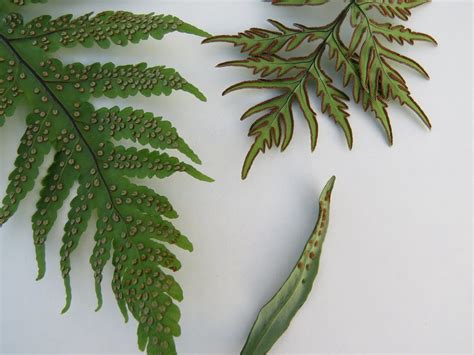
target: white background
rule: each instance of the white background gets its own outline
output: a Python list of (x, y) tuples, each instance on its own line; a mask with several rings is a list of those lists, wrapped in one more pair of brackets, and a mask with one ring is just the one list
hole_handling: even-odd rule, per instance
[[(433, 131), (426, 130), (412, 113), (393, 104), (391, 110), (396, 145), (389, 149), (376, 122), (358, 107), (351, 105), (351, 121), (355, 138), (354, 150), (348, 152), (340, 130), (324, 115), (319, 114), (320, 138), (316, 154), (310, 153), (308, 128), (298, 113), (292, 145), (283, 154), (274, 150), (258, 158), (246, 182), (240, 180), (240, 167), (251, 141), (246, 134), (251, 121), (239, 122), (240, 114), (264, 96), (247, 91), (221, 98), (222, 89), (251, 75), (243, 69), (214, 69), (215, 63), (240, 57), (237, 50), (228, 45), (200, 45), (200, 39), (179, 34), (169, 35), (165, 40), (109, 50), (79, 48), (62, 52), (66, 61), (109, 61), (125, 64), (142, 61), (173, 66), (205, 92), (209, 103), (203, 104), (186, 94), (176, 93), (170, 97), (136, 98), (118, 104), (145, 108), (171, 120), (204, 161), (203, 170), (217, 180), (212, 184), (201, 183), (181, 174), (163, 181), (148, 182), (169, 197), (181, 216), (176, 225), (195, 242), (193, 254), (178, 252), (184, 266), (177, 276), (185, 291), (185, 300), (181, 305), (183, 334), (176, 342), (181, 353), (238, 354), (258, 310), (288, 276), (312, 228), (317, 214), (317, 197), (326, 180), (333, 174), (337, 176), (330, 227), (315, 290), (273, 350), (277, 353), (471, 353), (471, 335), (472, 132), (471, 91), (472, 10), (468, 1), (437, 1), (414, 11), (409, 27), (434, 35), (439, 42), (438, 48), (424, 43), (402, 51), (420, 61), (432, 76), (429, 82), (403, 69), (414, 95), (432, 119)], [(64, 292), (58, 264), (61, 232), (66, 210), (47, 242), (47, 276), (40, 282), (35, 282), (36, 270), (30, 220), (39, 191), (35, 188), (13, 219), (0, 230), (1, 256), (1, 353), (137, 353), (135, 321), (124, 324), (110, 289), (111, 268), (107, 268), (104, 283), (105, 303), (101, 312), (93, 313), (96, 304), (92, 274), (88, 261), (92, 246), (92, 225), (73, 257), (73, 305), (66, 315), (59, 314), (64, 302)], [(337, 0), (323, 7), (294, 9), (272, 7), (259, 1), (133, 1), (102, 1), (118, 9), (172, 13), (215, 34), (235, 33), (253, 26), (267, 26), (265, 19), (274, 18), (289, 24), (297, 21), (308, 25), (328, 23), (343, 5)], [(24, 126), (21, 114), (0, 130), (0, 189), (4, 192), (18, 142)], [(56, 14), (79, 13), (109, 8), (97, 1), (57, 1), (33, 9)]]

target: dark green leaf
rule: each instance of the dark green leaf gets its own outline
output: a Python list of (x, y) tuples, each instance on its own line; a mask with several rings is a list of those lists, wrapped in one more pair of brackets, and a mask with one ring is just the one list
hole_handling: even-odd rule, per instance
[[(59, 211), (68, 197), (72, 196), (62, 241), (60, 265), (66, 291), (66, 303), (62, 312), (68, 311), (72, 301), (71, 280), (71, 258), (86, 230), (93, 213), (97, 214), (94, 249), (90, 258), (99, 310), (102, 305), (102, 279), (105, 266), (111, 259), (114, 269), (112, 287), (120, 309), (127, 321), (129, 311), (138, 322), (139, 347), (151, 354), (177, 354), (173, 338), (180, 335), (180, 313), (175, 303), (183, 299), (182, 289), (167, 270), (178, 271), (182, 265), (166, 245), (171, 245), (189, 251), (193, 249), (192, 243), (167, 220), (178, 217), (167, 198), (149, 188), (132, 182), (129, 178), (167, 177), (180, 171), (203, 181), (213, 181), (192, 166), (167, 153), (177, 150), (196, 163), (200, 163), (199, 158), (181, 137), (171, 123), (144, 111), (118, 107), (95, 109), (89, 101), (94, 97), (125, 98), (134, 95), (169, 95), (175, 90), (185, 91), (204, 101), (204, 95), (171, 68), (142, 64), (119, 66), (112, 63), (86, 65), (81, 63), (64, 64), (49, 54), (61, 47), (71, 47), (75, 45), (109, 47), (112, 43), (123, 46), (151, 38), (160, 39), (167, 33), (180, 32), (203, 36), (208, 34), (170, 15), (137, 15), (126, 12), (104, 12), (94, 16), (88, 14), (77, 18), (67, 15), (54, 19), (49, 16), (40, 16), (25, 24), (20, 14), (4, 12), (5, 7), (0, 7), (0, 126), (4, 124), (6, 118), (15, 119), (15, 110), (23, 103), (30, 111), (26, 118), (27, 128), (20, 142), (16, 160), (0, 210), (0, 226), (7, 222), (18, 209), (20, 204), (34, 187), (46, 155), (51, 151), (55, 152), (54, 160), (42, 182), (40, 197), (32, 221), (39, 280), (45, 273), (45, 243), (57, 219)], [(124, 147), (119, 143), (123, 138), (149, 148)], [(32, 1), (8, 0), (8, 4), (22, 5)]]

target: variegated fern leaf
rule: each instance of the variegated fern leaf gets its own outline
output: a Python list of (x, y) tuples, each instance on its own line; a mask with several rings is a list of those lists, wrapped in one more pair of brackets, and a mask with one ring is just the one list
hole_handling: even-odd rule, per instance
[[(3, 0), (0, 15), (0, 126), (13, 117), (19, 105), (25, 105), (29, 108), (26, 131), (23, 135), (0, 212), (0, 226), (11, 218), (34, 185), (46, 155), (53, 150), (54, 160), (42, 182), (40, 197), (32, 222), (40, 280), (45, 272), (45, 242), (67, 196), (73, 194), (61, 248), (61, 270), (66, 289), (67, 299), (63, 312), (69, 308), (71, 301), (70, 273), (71, 267), (70, 259), (95, 210), (98, 216), (94, 249), (90, 260), (95, 276), (98, 310), (102, 305), (101, 283), (104, 266), (111, 258), (114, 268), (112, 287), (120, 309), (127, 320), (129, 311), (138, 321), (138, 340), (140, 349), (152, 354), (176, 354), (174, 338), (180, 335), (180, 311), (173, 301), (181, 301), (183, 297), (180, 285), (163, 269), (178, 270), (181, 264), (164, 243), (192, 251), (192, 244), (168, 220), (178, 216), (167, 199), (151, 189), (134, 183), (131, 178), (164, 178), (181, 171), (203, 181), (212, 181), (192, 166), (163, 152), (176, 149), (197, 164), (200, 160), (179, 135), (171, 123), (150, 113), (130, 108), (94, 108), (90, 101), (92, 97), (124, 98), (136, 95), (169, 95), (175, 90), (183, 90), (205, 101), (203, 94), (173, 69), (161, 66), (149, 67), (145, 64), (117, 66), (112, 63), (87, 65), (79, 63), (65, 64), (50, 55), (60, 48), (77, 46), (106, 48), (113, 44), (124, 46), (151, 38), (158, 39), (171, 32), (181, 32), (201, 36), (209, 36), (205, 32), (170, 15), (137, 15), (127, 12), (104, 12), (94, 16), (89, 14), (74, 19), (70, 14), (54, 19), (49, 16), (40, 16), (26, 23), (18, 11), (20, 6), (36, 0)], [(117, 144), (118, 139), (126, 139), (150, 148), (137, 149)]]
[[(332, 59), (337, 70), (341, 72), (344, 86), (352, 85), (354, 102), (362, 104), (364, 110), (371, 110), (384, 128), (389, 144), (393, 144), (393, 135), (387, 108), (389, 100), (396, 100), (402, 105), (406, 105), (418, 115), (427, 127), (431, 127), (428, 117), (413, 98), (404, 79), (393, 63), (406, 65), (428, 78), (426, 71), (415, 61), (389, 48), (383, 41), (413, 44), (417, 41), (436, 42), (430, 35), (412, 31), (401, 24), (379, 23), (371, 13), (376, 10), (386, 17), (407, 20), (413, 8), (425, 4), (429, 0), (350, 0), (333, 22), (321, 27), (309, 27), (299, 24), (289, 27), (276, 21), (269, 20), (274, 29), (252, 28), (237, 35), (216, 36), (206, 39), (203, 43), (226, 42), (241, 48), (241, 52), (249, 54), (247, 59), (221, 63), (220, 67), (234, 66), (251, 69), (260, 79), (239, 83), (226, 90), (224, 94), (243, 89), (272, 89), (280, 92), (277, 96), (253, 106), (243, 114), (242, 120), (259, 113), (260, 117), (251, 126), (249, 135), (256, 138), (245, 160), (241, 177), (246, 178), (253, 163), (258, 154), (275, 145), (285, 150), (291, 141), (293, 132), (293, 105), (298, 104), (310, 128), (312, 151), (316, 148), (318, 136), (318, 125), (315, 112), (310, 102), (310, 94), (320, 98), (322, 112), (328, 114), (342, 129), (349, 147), (353, 146), (353, 135), (349, 121), (348, 102), (349, 98), (344, 91), (336, 86), (324, 66), (324, 59)], [(325, 0), (273, 0), (273, 4), (285, 6), (319, 5), (329, 2)], [(342, 38), (342, 27), (348, 20), (353, 34), (348, 44)], [(315, 43), (306, 55), (296, 55), (292, 53), (305, 42)], [(315, 92), (310, 92), (310, 85), (315, 85)]]

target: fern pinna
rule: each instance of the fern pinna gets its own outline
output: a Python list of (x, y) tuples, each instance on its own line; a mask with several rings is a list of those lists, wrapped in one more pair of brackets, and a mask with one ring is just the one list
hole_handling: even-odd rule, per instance
[[(280, 92), (277, 96), (253, 106), (243, 114), (242, 119), (261, 114), (251, 127), (249, 135), (254, 136), (255, 140), (248, 153), (243, 166), (242, 177), (246, 178), (253, 163), (258, 154), (273, 146), (281, 146), (282, 151), (286, 149), (292, 139), (293, 127), (293, 104), (298, 104), (310, 129), (312, 151), (316, 148), (318, 133), (316, 114), (310, 102), (310, 85), (315, 85), (314, 94), (321, 99), (321, 111), (329, 115), (342, 129), (349, 147), (353, 146), (353, 136), (349, 120), (348, 104), (349, 98), (333, 81), (324, 68), (324, 59), (333, 59), (337, 71), (341, 71), (344, 87), (351, 85), (354, 101), (361, 104), (365, 111), (370, 109), (384, 128), (389, 144), (393, 144), (393, 135), (387, 108), (389, 100), (396, 100), (402, 105), (406, 105), (418, 115), (427, 127), (431, 127), (428, 117), (412, 97), (403, 76), (393, 67), (392, 62), (406, 65), (428, 78), (426, 71), (415, 61), (388, 48), (382, 41), (414, 44), (415, 40), (437, 43), (431, 36), (411, 30), (399, 24), (381, 23), (373, 18), (372, 13), (375, 9), (384, 17), (408, 20), (412, 9), (430, 1), (427, 0), (350, 0), (333, 22), (321, 27), (310, 27), (299, 24), (290, 27), (273, 20), (268, 20), (275, 29), (252, 28), (237, 35), (223, 35), (205, 39), (203, 43), (226, 42), (240, 47), (242, 52), (248, 54), (248, 58), (222, 63), (220, 67), (234, 66), (248, 68), (261, 77), (257, 80), (247, 81), (229, 87), (224, 94), (243, 89), (272, 89)], [(273, 5), (288, 6), (321, 5), (329, 0), (272, 0)], [(289, 55), (305, 42), (317, 42), (307, 55)], [(343, 42), (341, 31), (347, 19), (352, 29), (352, 37), (349, 43)]]
[[(2, 0), (0, 12), (0, 126), (12, 117), (20, 104), (25, 104), (30, 111), (26, 118), (27, 128), (21, 140), (0, 213), (0, 226), (8, 221), (34, 185), (45, 157), (50, 151), (54, 151), (54, 160), (42, 182), (40, 197), (32, 222), (40, 280), (45, 272), (45, 242), (65, 199), (73, 193), (61, 250), (61, 269), (67, 296), (64, 312), (69, 308), (71, 301), (70, 273), (71, 269), (70, 258), (94, 211), (98, 216), (94, 250), (90, 260), (94, 273), (99, 310), (102, 304), (101, 283), (104, 266), (111, 258), (114, 268), (112, 286), (120, 309), (127, 321), (129, 311), (138, 321), (138, 340), (140, 349), (152, 354), (176, 354), (174, 338), (180, 335), (180, 311), (173, 301), (182, 301), (182, 288), (163, 269), (178, 270), (181, 264), (164, 243), (172, 244), (191, 252), (192, 244), (168, 220), (178, 216), (167, 199), (149, 188), (134, 183), (130, 178), (167, 177), (177, 172), (185, 172), (202, 181), (212, 181), (190, 165), (166, 154), (164, 150), (178, 150), (195, 163), (200, 163), (199, 159), (180, 136), (170, 122), (141, 110), (113, 108), (95, 108), (89, 101), (95, 97), (124, 98), (135, 95), (169, 95), (175, 90), (183, 90), (205, 101), (203, 94), (172, 69), (161, 66), (149, 67), (145, 64), (117, 66), (112, 63), (87, 65), (79, 63), (65, 64), (49, 55), (62, 47), (97, 45), (105, 49), (112, 44), (124, 46), (151, 38), (158, 39), (171, 32), (179, 32), (201, 36), (209, 36), (205, 32), (170, 15), (137, 15), (127, 12), (106, 12), (74, 18), (69, 14), (52, 20), (51, 16), (40, 16), (26, 23), (18, 12), (20, 6), (43, 1)], [(156, 149), (126, 147), (116, 143), (121, 138)]]

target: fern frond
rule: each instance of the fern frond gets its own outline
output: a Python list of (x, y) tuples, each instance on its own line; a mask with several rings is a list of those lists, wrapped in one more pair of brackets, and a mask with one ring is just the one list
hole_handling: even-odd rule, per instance
[(274, 74), (278, 77), (282, 77), (290, 73), (297, 74), (307, 69), (308, 64), (311, 60), (311, 58), (299, 57), (287, 59), (276, 55), (263, 55), (258, 57), (251, 57), (244, 60), (240, 60), (225, 62), (218, 65), (218, 67), (244, 67), (253, 70), (253, 74), (260, 74), (262, 78), (264, 78)]
[(310, 68), (309, 72), (316, 82), (317, 96), (321, 98), (322, 113), (328, 113), (343, 130), (349, 147), (351, 150), (353, 143), (352, 131), (347, 118), (349, 114), (347, 111), (348, 107), (346, 103), (349, 99), (346, 94), (334, 86), (331, 78), (326, 74), (322, 68), (320, 60), (320, 56), (317, 62)]
[(312, 5), (321, 5), (326, 3), (330, 0), (272, 0), (272, 4), (282, 6), (293, 6)]
[[(9, 177), (9, 183), (0, 210), (0, 227), (12, 217), (35, 184), (46, 155), (54, 151), (54, 160), (42, 182), (40, 197), (32, 221), (39, 280), (45, 275), (45, 244), (65, 200), (73, 194), (61, 246), (61, 269), (66, 291), (66, 302), (63, 313), (71, 306), (71, 257), (85, 231), (94, 211), (98, 214), (94, 239), (95, 245), (90, 261), (94, 274), (99, 309), (103, 303), (101, 285), (105, 265), (111, 260), (115, 270), (112, 286), (121, 311), (127, 320), (129, 311), (138, 321), (139, 348), (151, 354), (175, 354), (176, 350), (173, 338), (180, 335), (179, 319), (181, 314), (174, 302), (183, 300), (182, 288), (164, 270), (178, 271), (182, 265), (166, 245), (172, 245), (188, 251), (193, 249), (191, 242), (167, 220), (178, 217), (167, 198), (148, 188), (132, 182), (131, 178), (165, 178), (181, 171), (202, 181), (213, 181), (193, 166), (167, 153), (177, 150), (195, 163), (200, 164), (200, 159), (181, 137), (171, 123), (153, 114), (131, 108), (95, 108), (89, 101), (92, 97), (124, 98), (136, 95), (168, 95), (177, 90), (185, 91), (204, 101), (204, 95), (173, 69), (161, 66), (149, 67), (145, 64), (118, 66), (112, 63), (85, 65), (81, 63), (65, 64), (49, 55), (61, 47), (98, 45), (104, 48), (114, 44), (123, 46), (150, 38), (160, 39), (166, 34), (175, 31), (204, 36), (208, 34), (172, 16), (162, 15), (136, 15), (126, 12), (106, 12), (93, 16), (89, 14), (74, 19), (69, 14), (53, 20), (50, 16), (40, 16), (25, 24), (20, 14), (0, 12), (2, 20), (0, 27), (0, 126), (7, 117), (13, 117), (20, 103), (26, 104), (30, 111), (26, 118), (27, 128), (20, 142), (14, 168)], [(139, 148), (122, 146), (118, 141), (125, 139), (145, 147)], [(19, 5), (25, 2), (12, 1)]]
[(382, 125), (386, 135), (389, 145), (393, 145), (393, 134), (391, 125), (387, 110), (387, 103), (378, 96), (372, 97), (363, 86), (360, 78), (358, 62), (356, 58), (350, 58), (349, 54), (349, 50), (341, 39), (338, 33), (335, 33), (327, 42), (330, 58), (336, 60), (336, 70), (338, 71), (342, 70), (343, 76), (343, 85), (347, 87), (351, 82), (353, 89), (352, 91), (354, 100), (357, 103), (361, 102), (364, 110), (366, 111), (370, 108)]
[(390, 18), (394, 18), (396, 17), (402, 20), (407, 21), (411, 15), (411, 10), (417, 7), (426, 4), (432, 0), (400, 0), (395, 1), (391, 0), (355, 0), (364, 10), (369, 10), (373, 8), (377, 9), (382, 15)]
[(330, 29), (330, 27), (308, 27), (298, 24), (293, 28), (288, 27), (275, 20), (269, 20), (269, 23), (273, 25), (277, 31), (258, 28), (253, 28), (234, 36), (216, 36), (205, 39), (202, 43), (225, 42), (230, 43), (237, 47), (241, 47), (241, 53), (248, 53), (253, 57), (275, 54), (282, 50), (288, 52), (292, 51), (299, 47), (304, 41), (312, 42), (325, 37)]
[(63, 152), (56, 153), (53, 164), (49, 168), (47, 175), (43, 180), (40, 198), (37, 204), (37, 209), (32, 219), (33, 231), (38, 267), (38, 279), (43, 278), (46, 269), (45, 260), (45, 244), (46, 238), (57, 219), (58, 212), (69, 195), (74, 183), (79, 178), (79, 173), (75, 169), (71, 168), (68, 162), (72, 155), (72, 150), (69, 153)]
[(391, 42), (395, 40), (398, 44), (402, 45), (406, 42), (412, 45), (417, 41), (424, 41), (432, 43), (437, 44), (436, 40), (432, 36), (422, 33), (413, 31), (410, 29), (402, 25), (394, 25), (387, 23), (382, 24), (375, 21), (371, 19), (370, 22), (372, 26), (372, 32), (380, 34), (384, 36), (384, 37)]
[(179, 135), (176, 129), (172, 126), (171, 122), (165, 120), (161, 117), (156, 117), (151, 113), (140, 110), (135, 110), (130, 107), (122, 109), (117, 107), (111, 108), (103, 108), (96, 111), (81, 124), (92, 127), (91, 128), (116, 140), (127, 139), (145, 145), (149, 145), (154, 148), (163, 150), (168, 149), (176, 149), (197, 164), (202, 164), (197, 155)]
[(78, 63), (63, 65), (59, 60), (52, 59), (39, 63), (39, 66), (34, 68), (36, 72), (41, 73), (42, 79), (53, 92), (64, 92), (64, 96), (76, 97), (86, 101), (92, 97), (99, 97), (104, 96), (110, 98), (134, 96), (139, 93), (148, 97), (152, 95), (170, 95), (173, 90), (181, 90), (191, 93), (202, 101), (206, 100), (203, 94), (195, 87), (184, 79), (173, 69), (162, 66), (148, 67), (146, 63), (134, 65), (117, 66), (112, 63), (85, 65)]
[(106, 11), (96, 15), (88, 14), (75, 18), (71, 15), (67, 15), (54, 19), (47, 15), (38, 17), (25, 24), (21, 14), (9, 14), (1, 28), (7, 33), (7, 38), (12, 42), (22, 42), (42, 49), (47, 52), (53, 52), (62, 47), (72, 47), (79, 45), (90, 47), (95, 44), (103, 48), (109, 48), (111, 44), (125, 46), (131, 43), (137, 43), (148, 38), (161, 39), (167, 34), (176, 31), (206, 37), (210, 34), (180, 20), (176, 17), (168, 15), (156, 15), (152, 14), (138, 15), (129, 12), (121, 11), (116, 12)]
[[(274, 89), (281, 92), (278, 96), (254, 106), (244, 113), (243, 118), (263, 112), (262, 116), (251, 126), (250, 134), (255, 140), (245, 160), (241, 177), (245, 179), (258, 154), (275, 145), (285, 149), (291, 141), (293, 130), (293, 103), (298, 102), (311, 131), (311, 149), (315, 149), (318, 133), (318, 125), (309, 98), (316, 95), (321, 101), (322, 112), (328, 114), (342, 129), (349, 148), (354, 144), (349, 118), (348, 105), (349, 98), (342, 89), (337, 87), (328, 72), (322, 59), (325, 55), (334, 60), (336, 69), (342, 74), (342, 83), (344, 87), (351, 85), (354, 101), (361, 104), (364, 110), (370, 110), (383, 127), (389, 143), (393, 144), (393, 133), (387, 109), (390, 100), (395, 100), (413, 110), (427, 127), (431, 127), (428, 117), (413, 98), (405, 80), (394, 65), (401, 64), (428, 78), (428, 74), (422, 66), (412, 59), (390, 48), (382, 42), (395, 42), (401, 45), (422, 41), (437, 44), (430, 35), (414, 31), (404, 26), (390, 23), (380, 23), (371, 18), (370, 9), (377, 9), (387, 16), (408, 19), (410, 10), (428, 1), (406, 0), (396, 1), (386, 0), (351, 0), (330, 24), (320, 27), (309, 27), (297, 24), (290, 28), (278, 22), (269, 20), (279, 31), (254, 28), (234, 36), (217, 36), (206, 39), (203, 43), (226, 42), (242, 48), (242, 52), (249, 54), (246, 59), (221, 63), (221, 67), (235, 66), (249, 69), (260, 78), (232, 86), (225, 93), (241, 89)], [(272, 4), (285, 6), (320, 5), (326, 1), (274, 0)], [(315, 46), (305, 55), (292, 56), (291, 52), (306, 41)], [(343, 41), (341, 32), (346, 21), (350, 22), (352, 34), (350, 41)], [(315, 93), (309, 93), (311, 82), (317, 87)]]
[(27, 5), (31, 4), (44, 3), (45, 3), (49, 0), (5, 0), (0, 3), (0, 10), (3, 10), (13, 8), (13, 9)]
[[(371, 97), (379, 95), (385, 99), (397, 99), (402, 105), (406, 105), (410, 108), (417, 114), (427, 127), (431, 128), (431, 124), (427, 116), (421, 108), (412, 97), (405, 81), (402, 76), (388, 61), (392, 61), (404, 64), (417, 71), (424, 76), (428, 77), (426, 71), (417, 63), (411, 59), (389, 49), (383, 46), (372, 30), (373, 26), (366, 13), (358, 5), (357, 8), (363, 18), (357, 28), (362, 28), (361, 32), (362, 34), (360, 41), (362, 44), (360, 50), (359, 66), (362, 84), (369, 92)], [(358, 45), (352, 46), (351, 52), (357, 49)]]

